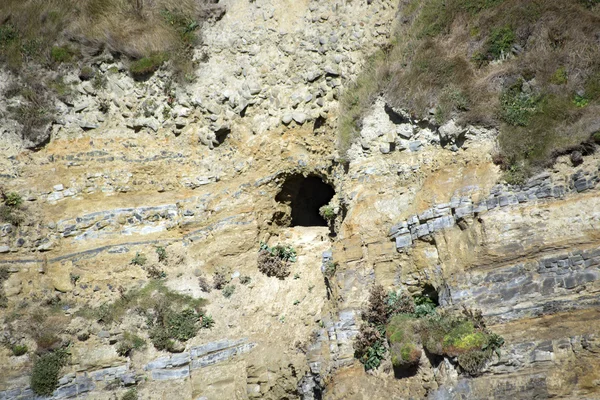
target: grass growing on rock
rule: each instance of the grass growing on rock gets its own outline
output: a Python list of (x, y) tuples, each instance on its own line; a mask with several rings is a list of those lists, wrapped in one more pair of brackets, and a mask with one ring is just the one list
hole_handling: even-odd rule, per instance
[(0, 6), (0, 57), (8, 66), (16, 71), (25, 63), (33, 61), (43, 64), (50, 61), (59, 62), (69, 62), (79, 53), (78, 48), (89, 54), (102, 49), (137, 60), (156, 54), (167, 53), (174, 59), (186, 59), (190, 57), (189, 48), (199, 40), (198, 31), (202, 21), (212, 17), (219, 18), (225, 11), (211, 1), (173, 0), (140, 1), (118, 0), (59, 0), (47, 2), (26, 2), (14, 0), (4, 0)]
[(382, 93), (390, 106), (406, 109), (417, 119), (427, 118), (440, 125), (453, 118), (464, 124), (476, 124), (500, 128), (499, 136), (501, 168), (521, 180), (552, 162), (558, 154), (562, 154), (588, 140), (597, 129), (600, 112), (600, 56), (595, 38), (600, 24), (600, 3), (575, 0), (551, 0), (542, 2), (533, 0), (401, 0), (396, 33), (390, 43), (375, 60), (368, 60), (363, 71), (354, 84), (349, 85), (341, 99), (342, 113), (338, 134), (338, 151), (343, 155), (354, 141), (361, 126), (361, 119), (374, 97)]
[(45, 396), (50, 396), (58, 386), (59, 375), (62, 368), (67, 364), (69, 355), (65, 350), (57, 350), (57, 351), (46, 353), (40, 356), (35, 360), (30, 382), (31, 388), (35, 394)]
[(460, 314), (437, 309), (435, 303), (426, 295), (409, 296), (401, 292), (392, 291), (387, 293), (381, 285), (374, 285), (370, 293), (368, 305), (361, 315), (364, 321), (354, 342), (355, 357), (362, 362), (366, 370), (375, 369), (388, 357), (397, 371), (410, 371), (417, 367), (424, 350), (431, 354), (447, 357), (451, 359), (456, 358), (461, 371), (471, 375), (478, 375), (495, 353), (500, 357), (500, 347), (505, 343), (502, 338), (486, 329), (481, 313), (466, 309)]
[[(197, 299), (169, 290), (162, 281), (152, 280), (145, 286), (125, 293), (113, 303), (107, 303), (95, 308), (85, 308), (79, 311), (78, 315), (95, 320), (104, 324), (119, 323), (127, 313), (132, 312), (145, 316), (150, 338), (157, 349), (161, 350), (176, 351), (178, 342), (184, 342), (195, 336), (200, 328), (210, 328), (214, 323), (212, 317), (204, 313), (202, 307), (205, 303), (205, 299)], [(140, 339), (134, 335), (126, 336), (117, 350), (126, 355), (131, 351), (142, 346)]]

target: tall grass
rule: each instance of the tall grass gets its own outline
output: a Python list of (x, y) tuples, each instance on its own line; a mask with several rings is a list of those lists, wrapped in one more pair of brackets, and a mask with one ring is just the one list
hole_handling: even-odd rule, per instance
[(53, 46), (70, 43), (75, 50), (87, 54), (94, 54), (106, 49), (115, 54), (120, 54), (133, 59), (138, 59), (155, 54), (168, 54), (174, 59), (190, 56), (185, 52), (199, 37), (197, 29), (216, 7), (210, 0), (52, 0), (45, 1), (21, 0), (3, 0), (0, 5), (0, 59), (14, 69), (18, 69), (25, 63), (32, 60), (47, 64), (68, 59), (71, 55), (54, 46), (55, 57), (51, 57)]
[[(551, 162), (554, 156), (588, 139), (600, 121), (600, 54), (596, 41), (600, 31), (600, 5), (596, 2), (577, 0), (402, 0), (395, 35), (383, 61), (377, 64), (377, 70), (386, 71), (384, 81), (369, 67), (342, 96), (343, 114), (339, 132), (340, 143), (347, 143), (350, 127), (360, 127), (360, 119), (373, 96), (381, 92), (392, 106), (408, 109), (416, 118), (431, 118), (431, 110), (435, 110), (435, 122), (441, 124), (454, 117), (464, 124), (472, 123), (500, 128), (500, 150), (504, 168), (509, 169), (519, 165), (529, 173)], [(356, 100), (358, 92), (361, 100)]]

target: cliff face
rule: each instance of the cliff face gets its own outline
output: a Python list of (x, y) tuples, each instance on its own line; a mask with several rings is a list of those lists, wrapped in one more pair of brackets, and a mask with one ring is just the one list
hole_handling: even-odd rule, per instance
[[(8, 125), (2, 136), (2, 186), (24, 198), (24, 223), (0, 225), (0, 264), (11, 272), (2, 284), (8, 307), (2, 310), (5, 344), (1, 349), (0, 398), (34, 398), (28, 383), (36, 348), (35, 327), (51, 325), (62, 342), (71, 342), (69, 360), (52, 398), (115, 398), (134, 386), (142, 398), (380, 399), (385, 398), (479, 399), (536, 398), (600, 398), (599, 318), (600, 238), (599, 157), (590, 154), (577, 169), (560, 157), (554, 167), (518, 187), (501, 184), (500, 170), (490, 160), (497, 132), (451, 122), (439, 127), (413, 118), (377, 99), (365, 118), (360, 138), (343, 164), (334, 156), (339, 94), (360, 72), (365, 58), (388, 41), (397, 6), (394, 2), (224, 1), (227, 12), (221, 20), (204, 28), (195, 83), (170, 86), (168, 72), (160, 70), (146, 82), (135, 82), (126, 75), (121, 62), (105, 55), (94, 61), (107, 80), (106, 89), (94, 89), (71, 73), (68, 78), (79, 94), (73, 104), (63, 104), (49, 144), (37, 152), (24, 151)], [(420, 369), (410, 377), (396, 377), (388, 363), (368, 374), (354, 356), (353, 342), (371, 285), (376, 282), (416, 294), (433, 287), (442, 307), (480, 309), (490, 329), (504, 337), (506, 344), (476, 378), (458, 372), (454, 360), (422, 356)], [(132, 308), (114, 322), (85, 317), (81, 310), (120, 300), (125, 292), (147, 285), (152, 267), (165, 273), (164, 285), (171, 290), (209, 301), (203, 308), (216, 322), (170, 352), (156, 350), (148, 339), (146, 316)], [(292, 245), (298, 256), (284, 280), (262, 274), (256, 267), (260, 243)], [(123, 355), (116, 351), (126, 332), (136, 332), (149, 342), (146, 349)], [(227, 298), (222, 290), (202, 291), (199, 278), (209, 279), (218, 271), (236, 288)], [(333, 190), (331, 223), (319, 220), (318, 207), (328, 202), (327, 187)], [(338, 264), (334, 277), (324, 278), (323, 269), (331, 259)], [(31, 353), (16, 357), (8, 348), (26, 343)], [(148, 257), (145, 266), (131, 262), (139, 253)], [(166, 259), (159, 258), (158, 247), (166, 249)], [(110, 101), (108, 110), (100, 111), (105, 98)], [(31, 318), (41, 309), (45, 317)]]

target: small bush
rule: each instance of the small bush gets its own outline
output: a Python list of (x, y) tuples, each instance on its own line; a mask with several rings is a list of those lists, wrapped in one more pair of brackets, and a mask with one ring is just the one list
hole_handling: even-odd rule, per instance
[(212, 288), (208, 282), (208, 280), (203, 276), (199, 276), (198, 279), (198, 283), (200, 288), (203, 292), (207, 293), (211, 292)]
[(493, 29), (490, 34), (488, 39), (487, 46), (487, 51), (489, 55), (495, 59), (499, 59), (504, 55), (508, 53), (515, 40), (516, 37), (514, 32), (510, 26), (504, 26), (502, 27)]
[(166, 262), (167, 258), (167, 253), (164, 247), (160, 246), (159, 246), (157, 247), (156, 248), (156, 252), (158, 256), (158, 261), (162, 263)]
[(228, 298), (232, 296), (235, 290), (235, 285), (228, 285), (223, 289), (222, 293), (225, 298)]
[(526, 126), (529, 122), (531, 117), (539, 110), (538, 105), (540, 98), (530, 93), (526, 93), (522, 91), (522, 86), (523, 82), (519, 81), (501, 95), (501, 117), (507, 124), (515, 126)]
[(557, 85), (563, 85), (567, 83), (568, 79), (566, 68), (564, 66), (560, 66), (555, 72), (550, 79), (550, 82)]
[(28, 347), (25, 345), (15, 345), (13, 346), (12, 346), (11, 350), (14, 356), (20, 356), (26, 354), (28, 351)]
[(142, 253), (137, 252), (135, 256), (131, 261), (131, 264), (139, 266), (143, 266), (146, 264), (147, 260), (146, 256)]
[(243, 276), (241, 277), (240, 278), (240, 283), (244, 285), (246, 285), (250, 284), (252, 279), (251, 278), (250, 276)]
[(18, 193), (14, 192), (10, 192), (5, 195), (4, 203), (8, 206), (14, 208), (20, 207), (21, 206), (23, 202), (22, 198)]
[(323, 219), (327, 221), (331, 221), (335, 219), (336, 215), (334, 211), (334, 207), (330, 205), (324, 205), (319, 209), (319, 213)]
[(167, 275), (165, 271), (159, 266), (155, 264), (152, 264), (147, 267), (146, 266), (146, 271), (149, 278), (154, 279), (163, 279), (167, 277)]
[(150, 323), (151, 327), (150, 336), (155, 347), (160, 350), (164, 350), (173, 351), (175, 343), (174, 340), (178, 340), (184, 342), (195, 336), (199, 328), (198, 322), (203, 316), (203, 314), (191, 309), (186, 309), (180, 312), (174, 310), (164, 305), (157, 309), (153, 319)]
[(393, 365), (398, 368), (409, 368), (418, 364), (422, 354), (420, 348), (419, 338), (417, 334), (418, 322), (414, 316), (407, 314), (397, 314), (392, 317), (386, 328), (386, 333), (390, 346), (390, 351)]
[(379, 330), (367, 324), (363, 324), (360, 328), (359, 332), (356, 337), (354, 342), (355, 356), (364, 366), (365, 370), (370, 370), (379, 367), (387, 352), (383, 340), (382, 336)]
[(135, 77), (139, 78), (144, 77), (153, 73), (167, 60), (166, 54), (156, 54), (146, 57), (140, 59), (131, 63), (129, 69), (130, 73)]
[(121, 356), (130, 356), (133, 350), (137, 350), (141, 349), (145, 347), (146, 343), (144, 339), (130, 332), (124, 332), (122, 341), (119, 344), (117, 348), (117, 353)]
[(276, 277), (282, 279), (290, 275), (290, 267), (289, 263), (273, 255), (267, 251), (262, 250), (259, 254), (258, 259), (258, 265), (259, 271), (270, 277)]
[(260, 250), (258, 257), (258, 267), (259, 271), (270, 277), (276, 277), (280, 279), (284, 279), (290, 275), (290, 263), (287, 261), (273, 254), (267, 250)]
[(50, 396), (58, 386), (59, 373), (62, 367), (65, 366), (68, 360), (68, 354), (63, 350), (58, 350), (54, 352), (44, 354), (35, 360), (30, 382), (31, 388), (35, 394), (46, 396)]
[(230, 281), (229, 274), (228, 274), (224, 271), (216, 271), (213, 276), (213, 285), (215, 289), (220, 290), (224, 288)]
[(477, 350), (467, 352), (459, 355), (457, 358), (458, 363), (462, 370), (472, 376), (478, 375), (482, 369), (483, 369), (490, 358), (488, 353), (483, 351)]
[(107, 82), (108, 82), (106, 76), (100, 73), (96, 73), (92, 80), (92, 87), (97, 90), (98, 90), (106, 88)]
[(51, 56), (52, 60), (58, 63), (61, 63), (68, 62), (72, 59), (73, 55), (73, 53), (69, 47), (65, 46), (53, 46), (51, 49)]
[(16, 208), (5, 205), (0, 205), (0, 221), (12, 224), (12, 225), (17, 226), (21, 225), (24, 221), (24, 217)]
[(436, 305), (430, 297), (424, 296), (415, 296), (414, 301), (414, 315), (419, 318), (425, 317), (434, 314), (436, 311)]
[(574, 105), (581, 108), (586, 107), (589, 103), (589, 99), (588, 99), (584, 96), (582, 96), (577, 94), (574, 96), (573, 103)]
[(377, 284), (372, 287), (370, 293), (368, 307), (362, 314), (362, 318), (374, 326), (381, 326), (386, 324), (388, 319), (388, 295), (382, 285)]
[(203, 315), (201, 318), (201, 328), (208, 329), (212, 328), (213, 327), (215, 322), (211, 315)]
[(324, 269), (324, 273), (325, 277), (330, 278), (331, 278), (335, 275), (338, 265), (339, 264), (332, 261), (328, 261), (325, 265)]
[(85, 66), (83, 67), (82, 67), (79, 73), (79, 76), (80, 80), (85, 81), (91, 80), (96, 74), (95, 69), (89, 66)]
[(415, 310), (415, 306), (412, 298), (406, 295), (400, 291), (396, 292), (392, 291), (393, 292), (388, 293), (387, 300), (387, 317), (389, 318), (396, 314), (412, 314)]
[(126, 391), (121, 398), (121, 400), (138, 400), (138, 396), (137, 391), (136, 389), (130, 389)]

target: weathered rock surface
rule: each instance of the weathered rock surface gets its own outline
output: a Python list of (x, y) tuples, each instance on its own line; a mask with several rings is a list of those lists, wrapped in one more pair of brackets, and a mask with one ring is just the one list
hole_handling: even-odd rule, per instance
[[(11, 276), (2, 284), (8, 308), (2, 310), (2, 329), (10, 336), (27, 318), (8, 317), (52, 306), (71, 321), (60, 326), (60, 336), (72, 341), (72, 357), (52, 398), (112, 398), (135, 386), (143, 398), (268, 399), (357, 399), (426, 398), (436, 399), (599, 398), (600, 209), (598, 156), (583, 156), (575, 168), (567, 157), (561, 157), (553, 168), (517, 187), (500, 183), (500, 173), (490, 160), (496, 132), (473, 126), (460, 127), (455, 121), (440, 127), (424, 124), (378, 100), (367, 114), (359, 140), (350, 149), (348, 166), (335, 162), (334, 136), (340, 92), (360, 72), (365, 57), (388, 40), (395, 9), (393, 2), (227, 1), (224, 19), (203, 28), (205, 46), (194, 56), (199, 60), (196, 83), (164, 93), (170, 75), (162, 69), (146, 82), (133, 82), (119, 62), (101, 61), (98, 67), (108, 75), (106, 92), (92, 90), (75, 75), (71, 79), (80, 94), (70, 105), (65, 103), (49, 144), (35, 153), (24, 151), (9, 120), (0, 126), (0, 184), (24, 197), (28, 220), (19, 226), (0, 223), (0, 266), (7, 266)], [(458, 374), (453, 360), (421, 360), (421, 369), (413, 376), (397, 379), (389, 367), (367, 374), (355, 358), (353, 345), (370, 286), (375, 282), (418, 294), (426, 284), (436, 288), (443, 306), (459, 309), (463, 306), (480, 309), (491, 327), (506, 339), (505, 347), (477, 378)], [(129, 314), (119, 325), (85, 320), (76, 314), (84, 305), (95, 306), (119, 299), (126, 290), (143, 286), (149, 280), (145, 269), (130, 262), (138, 252), (147, 254), (150, 265), (158, 265), (157, 245), (169, 252), (164, 283), (173, 290), (208, 300), (205, 310), (215, 318), (215, 327), (201, 331), (172, 354), (149, 348), (119, 357), (115, 347), (125, 329), (144, 332), (144, 317)], [(298, 174), (318, 176), (335, 189), (335, 238), (328, 227), (288, 227), (291, 207), (278, 197), (287, 177)], [(33, 355), (16, 357), (4, 346), (0, 352), (0, 399), (35, 399), (28, 385)], [(256, 269), (259, 242), (291, 244), (299, 255), (285, 281), (265, 276)], [(220, 291), (202, 292), (197, 276), (208, 276), (224, 268), (237, 288), (229, 299)], [(329, 260), (339, 263), (335, 276), (325, 281), (322, 268)], [(26, 332), (9, 339), (36, 349), (35, 341)], [(111, 99), (108, 114), (99, 112), (99, 100)]]

